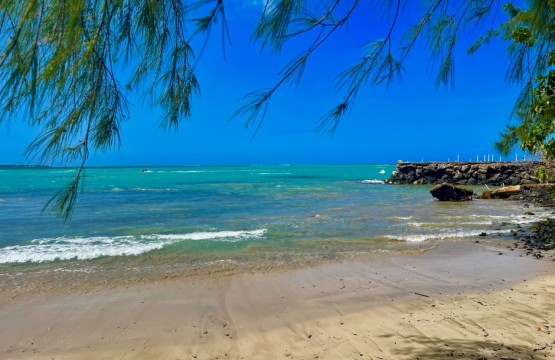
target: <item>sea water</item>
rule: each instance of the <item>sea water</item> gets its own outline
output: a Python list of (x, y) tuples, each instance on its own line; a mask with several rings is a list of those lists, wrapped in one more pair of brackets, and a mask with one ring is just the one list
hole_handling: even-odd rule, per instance
[(394, 165), (259, 165), (255, 166), (117, 168), (90, 168), (86, 170), (83, 191), (79, 195), (74, 215), (66, 222), (41, 210), (50, 198), (76, 175), (76, 170), (71, 168), (0, 168), (0, 268), (26, 265), (100, 263), (107, 259), (143, 259), (134, 266), (153, 266), (157, 264), (178, 263), (184, 266), (223, 261), (247, 262), (274, 261), (280, 263), (297, 262), (303, 259), (334, 259), (373, 253), (417, 250), (432, 247), (440, 241), (456, 241), (486, 233), (490, 236), (508, 237), (513, 224), (535, 221), (544, 214), (537, 210), (535, 215), (524, 215), (523, 204), (518, 202), (487, 200), (453, 203), (437, 202), (429, 193), (431, 186), (393, 186), (384, 183), (394, 169)]

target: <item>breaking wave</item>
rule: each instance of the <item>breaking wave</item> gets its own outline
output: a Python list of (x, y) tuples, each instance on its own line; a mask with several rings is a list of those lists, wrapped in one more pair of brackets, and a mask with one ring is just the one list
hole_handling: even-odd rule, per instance
[(480, 230), (466, 231), (454, 232), (436, 233), (424, 234), (402, 235), (387, 235), (384, 237), (391, 239), (400, 241), (413, 242), (421, 242), (429, 240), (439, 240), (459, 238), (465, 238), (474, 237), (478, 236), (484, 232), (487, 232), (488, 235), (495, 234), (504, 234), (512, 232), (509, 228), (504, 230), (485, 230), (487, 231)]
[(132, 235), (109, 237), (105, 236), (87, 237), (73, 237), (45, 238), (32, 240), (31, 244), (11, 246), (0, 249), (0, 263), (18, 263), (33, 262), (38, 263), (59, 260), (88, 260), (106, 256), (133, 256), (160, 249), (165, 246), (184, 241), (211, 241), (234, 242), (264, 238), (267, 229), (259, 229), (250, 231), (233, 231), (199, 232), (180, 234), (155, 234), (131, 236)]
[(361, 183), (366, 184), (384, 184), (385, 182), (384, 180), (372, 179), (368, 180), (362, 180)]

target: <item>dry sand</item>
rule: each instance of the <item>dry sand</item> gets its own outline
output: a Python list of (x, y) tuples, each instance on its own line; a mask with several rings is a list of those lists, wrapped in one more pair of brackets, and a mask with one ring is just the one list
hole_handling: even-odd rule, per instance
[(0, 304), (0, 359), (353, 359), (555, 359), (555, 261), (532, 259), (516, 251), (508, 251), (469, 242), (448, 242), (431, 251), (419, 255), (374, 256), (359, 262), (324, 265), (312, 268), (258, 275), (246, 274), (208, 278), (184, 278), (126, 287), (106, 288), (80, 293), (59, 294), (55, 293), (25, 294)]

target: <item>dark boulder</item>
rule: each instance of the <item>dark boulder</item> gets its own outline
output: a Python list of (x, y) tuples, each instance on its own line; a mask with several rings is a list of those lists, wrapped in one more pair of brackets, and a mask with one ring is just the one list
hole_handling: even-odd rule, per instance
[(472, 200), (473, 190), (463, 188), (452, 185), (453, 184), (444, 183), (435, 186), (430, 192), (432, 196), (440, 201), (465, 201)]

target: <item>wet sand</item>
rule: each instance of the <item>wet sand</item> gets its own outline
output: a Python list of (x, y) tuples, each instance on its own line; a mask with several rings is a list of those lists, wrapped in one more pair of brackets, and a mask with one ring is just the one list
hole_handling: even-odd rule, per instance
[(139, 284), (62, 292), (51, 291), (22, 293), (17, 297), (0, 301), (0, 358), (5, 359), (449, 359), (555, 359), (555, 262), (549, 259), (537, 260), (516, 251), (465, 241), (444, 243), (434, 250), (412, 255), (375, 255), (357, 262), (329, 264), (308, 268), (259, 274), (242, 274), (207, 277), (178, 277), (164, 281), (151, 281)]

